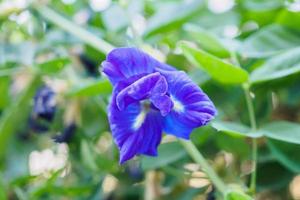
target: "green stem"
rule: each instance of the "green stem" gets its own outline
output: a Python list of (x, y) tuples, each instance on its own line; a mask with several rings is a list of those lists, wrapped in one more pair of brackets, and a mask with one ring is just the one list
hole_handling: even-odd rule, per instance
[[(252, 162), (253, 167), (250, 180), (250, 186), (249, 191), (251, 194), (255, 194), (256, 192), (256, 186), (257, 166), (257, 155), (258, 153), (257, 140), (258, 139), (254, 138), (252, 140)], [(249, 115), (250, 123), (252, 131), (256, 131), (257, 127), (256, 122), (254, 108), (253, 103), (251, 97), (250, 89), (250, 85), (251, 84), (247, 83), (243, 85), (244, 92), (246, 100), (247, 107)], [(240, 65), (239, 61), (235, 52), (231, 52), (231, 56), (234, 63), (235, 64), (240, 67)]]
[(81, 39), (82, 41), (98, 50), (106, 54), (110, 52), (110, 51), (115, 47), (98, 37), (88, 31), (71, 21), (60, 15), (56, 12), (46, 6), (39, 6), (35, 7), (36, 11), (43, 17), (50, 22), (58, 26), (68, 32)]
[(226, 189), (226, 187), (222, 180), (220, 178), (207, 162), (203, 156), (198, 150), (194, 144), (190, 141), (184, 140), (180, 140), (180, 142), (189, 154), (194, 160), (196, 163), (200, 165), (211, 181), (217, 189), (218, 190), (224, 195), (225, 195)]
[[(252, 141), (252, 160), (253, 166), (250, 183), (250, 190), (249, 188), (250, 193), (255, 194), (256, 190), (256, 186), (257, 166), (257, 154), (258, 149), (257, 144), (257, 139), (253, 138)], [(254, 110), (253, 103), (251, 99), (250, 88), (249, 84), (244, 84), (246, 85), (243, 85), (246, 101), (248, 110), (251, 127), (252, 131), (256, 131), (257, 127), (256, 122)]]
[(249, 84), (247, 84), (243, 86), (245, 94), (246, 100), (246, 101), (248, 109), (250, 121), (251, 127), (253, 130), (254, 132), (257, 129), (255, 117), (253, 103), (252, 103)]

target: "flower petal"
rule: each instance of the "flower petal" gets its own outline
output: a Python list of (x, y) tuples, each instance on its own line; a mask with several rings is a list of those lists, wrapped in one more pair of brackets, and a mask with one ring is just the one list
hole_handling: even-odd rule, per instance
[(173, 104), (171, 100), (166, 94), (168, 90), (168, 86), (166, 80), (166, 79), (157, 72), (145, 76), (139, 79), (119, 92), (116, 97), (116, 103), (119, 109), (122, 110), (132, 103), (143, 100), (149, 98), (153, 105), (161, 111), (162, 115), (166, 115), (171, 109)]
[(162, 117), (158, 111), (152, 110), (147, 113), (144, 111), (140, 103), (138, 102), (133, 103), (127, 106), (124, 110), (120, 111), (116, 103), (116, 95), (114, 90), (113, 98), (109, 106), (109, 120), (112, 133), (115, 142), (119, 148), (120, 152), (120, 162), (121, 164), (139, 154), (143, 154), (153, 156), (157, 154), (157, 147), (161, 141), (162, 133), (162, 124), (163, 122)]
[(177, 72), (167, 72), (163, 74), (165, 76), (169, 86), (168, 91), (172, 100), (174, 105), (172, 111), (165, 117), (163, 130), (168, 134), (172, 134), (178, 137), (188, 139), (191, 132), (194, 128), (202, 126), (207, 124), (216, 114), (216, 110), (214, 105), (205, 93), (194, 83), (193, 83), (185, 73), (176, 71)]
[(139, 130), (139, 134), (143, 135), (143, 144), (139, 151), (140, 154), (143, 154), (153, 156), (157, 156), (157, 148), (161, 141), (162, 137), (162, 132), (163, 120), (159, 112), (155, 111), (150, 111), (147, 115), (144, 123)]
[(136, 48), (130, 48), (124, 47), (122, 48), (118, 48), (111, 51), (108, 55), (106, 61), (102, 62), (103, 71), (109, 78), (109, 79), (114, 85), (120, 81), (135, 75), (146, 74), (152, 73), (158, 70), (154, 70), (158, 68), (166, 70), (175, 70), (174, 68), (168, 65), (161, 63), (149, 55), (143, 52)]

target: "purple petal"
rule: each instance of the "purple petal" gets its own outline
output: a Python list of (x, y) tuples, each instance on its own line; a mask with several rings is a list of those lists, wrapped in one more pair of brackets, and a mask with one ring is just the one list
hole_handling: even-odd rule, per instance
[(178, 137), (188, 139), (190, 134), (193, 129), (207, 124), (216, 114), (216, 110), (214, 105), (205, 93), (194, 83), (193, 83), (185, 73), (176, 71), (177, 72), (169, 72), (162, 74), (165, 76), (169, 86), (168, 91), (172, 100), (174, 105), (172, 111), (165, 117), (163, 130), (168, 134), (172, 134)]
[(166, 115), (171, 109), (173, 105), (171, 100), (166, 94), (168, 90), (168, 86), (166, 80), (166, 79), (157, 72), (145, 76), (139, 79), (119, 92), (116, 97), (116, 103), (119, 109), (122, 110), (126, 108), (129, 105), (135, 102), (143, 100), (149, 98), (155, 107), (161, 111), (162, 115)]
[(140, 154), (143, 154), (153, 156), (157, 156), (157, 148), (161, 141), (162, 136), (162, 132), (163, 120), (159, 112), (155, 111), (152, 111), (148, 113), (144, 123), (139, 130), (139, 133), (143, 135), (143, 144), (139, 151)]
[(124, 47), (122, 48), (118, 48), (111, 51), (108, 55), (106, 61), (102, 62), (103, 71), (109, 78), (109, 79), (114, 85), (119, 82), (130, 77), (142, 74), (147, 74), (155, 72), (157, 68), (170, 71), (175, 69), (172, 67), (158, 61), (149, 55), (143, 52), (136, 48), (128, 48)]
[(166, 95), (156, 95), (151, 97), (151, 101), (156, 108), (160, 110), (162, 116), (166, 116), (171, 110), (173, 106), (173, 103), (170, 97)]
[(111, 103), (110, 103), (108, 112), (109, 120), (111, 129), (114, 140), (118, 147), (120, 151), (120, 162), (121, 164), (139, 154), (143, 154), (153, 156), (157, 154), (157, 147), (161, 141), (162, 131), (162, 124), (163, 122), (162, 117), (159, 112), (155, 110), (151, 110), (146, 114), (143, 108), (139, 102), (133, 103), (127, 106), (124, 110), (120, 111), (116, 103), (116, 95), (114, 91)]

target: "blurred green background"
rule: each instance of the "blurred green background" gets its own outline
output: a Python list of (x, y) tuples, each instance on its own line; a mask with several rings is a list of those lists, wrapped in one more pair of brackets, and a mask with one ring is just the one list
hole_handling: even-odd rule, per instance
[[(0, 199), (64, 199), (113, 200), (146, 199), (203, 200), (222, 199), (213, 195), (214, 189), (199, 166), (191, 159), (183, 148), (173, 137), (165, 136), (159, 148), (159, 157), (138, 157), (122, 166), (118, 165), (118, 151), (112, 140), (106, 115), (106, 110), (112, 88), (109, 82), (101, 73), (101, 63), (111, 48), (125, 46), (137, 46), (154, 57), (187, 72), (190, 76), (210, 97), (218, 108), (218, 117), (208, 126), (194, 130), (191, 139), (226, 183), (239, 190), (245, 190), (249, 186), (251, 169), (251, 143), (257, 140), (258, 148), (257, 171), (257, 199), (286, 200), (300, 200), (300, 6), (300, 1), (268, 0), (124, 0), (117, 1), (104, 0), (31, 0), (1, 0), (0, 8)], [(251, 127), (244, 92), (251, 91), (247, 97), (253, 102), (257, 127)], [(39, 105), (51, 107), (46, 116), (40, 114), (37, 110)]]

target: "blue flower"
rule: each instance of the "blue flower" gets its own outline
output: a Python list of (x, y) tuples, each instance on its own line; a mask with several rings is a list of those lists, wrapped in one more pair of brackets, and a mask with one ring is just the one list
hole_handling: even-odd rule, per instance
[(56, 110), (56, 99), (55, 101), (56, 96), (55, 92), (48, 86), (42, 86), (37, 90), (33, 100), (34, 101), (32, 111), (28, 121), (29, 128), (34, 132), (37, 133), (41, 133), (45, 132), (49, 130), (49, 126), (52, 122), (54, 118)]
[(40, 118), (50, 122), (53, 120), (55, 114), (56, 108), (55, 96), (57, 95), (55, 93), (50, 87), (46, 86), (41, 86), (43, 87), (39, 88), (34, 97), (33, 114)]
[(54, 142), (59, 143), (69, 143), (72, 139), (76, 131), (77, 127), (75, 123), (72, 123), (70, 124), (64, 128), (63, 132), (59, 135), (57, 135), (53, 137), (54, 141)]
[(120, 151), (120, 162), (121, 164), (137, 155), (142, 154), (152, 156), (157, 156), (157, 148), (161, 141), (162, 133), (170, 134), (180, 138), (188, 139), (193, 129), (207, 124), (216, 114), (216, 110), (214, 105), (208, 97), (184, 72), (175, 70), (175, 68), (160, 62), (136, 48), (117, 48), (110, 52), (104, 62), (102, 63), (103, 71), (108, 77), (114, 87), (111, 101), (108, 108), (108, 115), (110, 126), (114, 140)]

